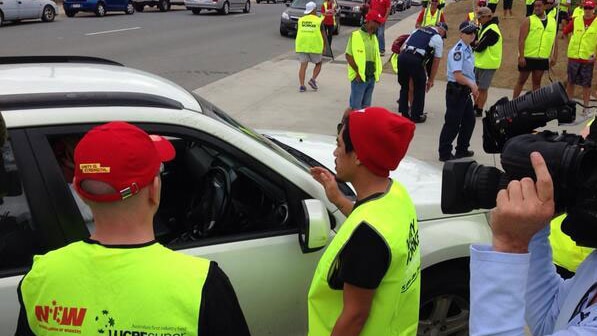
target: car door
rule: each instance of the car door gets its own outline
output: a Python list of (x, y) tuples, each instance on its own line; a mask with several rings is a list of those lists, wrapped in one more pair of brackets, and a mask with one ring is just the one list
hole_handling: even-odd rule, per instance
[(19, 19), (19, 4), (16, 2), (22, 0), (0, 0), (0, 8), (2, 11), (4, 15), (4, 20), (8, 21), (15, 20)]
[(42, 5), (42, 0), (17, 0), (19, 4), (19, 13), (20, 19), (37, 19), (41, 17)]
[[(166, 164), (162, 182), (162, 195), (161, 204), (154, 220), (154, 229), (158, 242), (183, 253), (204, 257), (217, 262), (231, 280), (252, 333), (256, 335), (305, 335), (307, 327), (307, 294), (311, 278), (323, 250), (303, 255), (298, 240), (298, 226), (305, 216), (300, 201), (311, 197), (277, 173), (230, 144), (197, 130), (177, 126), (157, 124), (138, 124), (152, 134), (158, 134), (168, 137), (176, 148), (176, 159)], [(201, 196), (206, 185), (214, 185), (204, 176), (210, 176), (210, 172), (226, 170), (233, 179), (230, 195), (232, 207), (223, 213), (234, 216), (225, 222), (217, 220), (209, 232), (202, 226), (195, 227), (196, 218), (188, 216), (203, 206)], [(93, 125), (78, 125), (40, 128), (30, 134), (37, 144), (36, 149), (45, 160), (40, 166), (55, 167), (60, 160), (56, 149), (65, 136), (81, 136)], [(54, 181), (51, 197), (60, 199), (67, 195), (69, 202), (60, 202), (70, 212), (78, 212), (76, 216), (70, 214), (72, 225), (84, 230), (93, 227), (80, 219), (84, 216), (67, 186), (67, 179), (58, 168), (44, 169), (45, 179)]]

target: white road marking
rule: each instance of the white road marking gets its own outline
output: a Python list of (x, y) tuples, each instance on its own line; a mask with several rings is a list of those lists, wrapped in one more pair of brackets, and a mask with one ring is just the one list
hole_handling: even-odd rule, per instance
[(141, 29), (141, 27), (131, 27), (133, 28), (128, 28), (113, 30), (90, 33), (85, 34), (85, 36), (90, 36), (102, 34), (106, 34), (120, 32), (134, 30)]

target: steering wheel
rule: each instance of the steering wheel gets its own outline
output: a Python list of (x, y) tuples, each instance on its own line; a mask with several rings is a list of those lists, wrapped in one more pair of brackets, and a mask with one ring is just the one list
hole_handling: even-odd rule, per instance
[(207, 236), (217, 227), (221, 225), (229, 211), (230, 206), (231, 180), (230, 173), (224, 168), (216, 166), (209, 169), (205, 176), (203, 187), (200, 192), (203, 194), (199, 203), (198, 208), (201, 215), (198, 225), (198, 228), (203, 236)]

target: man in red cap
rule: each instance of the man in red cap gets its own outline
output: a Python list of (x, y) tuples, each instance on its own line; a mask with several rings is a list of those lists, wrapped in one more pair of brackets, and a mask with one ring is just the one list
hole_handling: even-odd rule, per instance
[(348, 77), (351, 84), (351, 91), (349, 103), (351, 109), (360, 109), (371, 106), (372, 96), (375, 82), (379, 81), (383, 66), (381, 61), (379, 45), (376, 33), (379, 26), (385, 22), (384, 17), (374, 9), (370, 9), (365, 17), (366, 22), (360, 29), (353, 31), (349, 38), (346, 49), (346, 59), (348, 63)]
[(385, 23), (390, 15), (391, 1), (389, 0), (371, 0), (370, 8), (378, 12), (382, 16), (384, 22), (380, 24), (377, 30), (377, 35), (381, 57), (385, 55)]
[(74, 156), (75, 168), (74, 187), (90, 207), (95, 221), (95, 231), (89, 238), (34, 258), (32, 269), (25, 275), (18, 289), (21, 308), (16, 335), (63, 335), (72, 334), (149, 335), (167, 330), (180, 335), (249, 335), (249, 331), (233, 289), (227, 277), (215, 262), (175, 252), (156, 242), (153, 230), (153, 217), (159, 207), (161, 184), (160, 174), (164, 162), (174, 159), (175, 151), (171, 143), (163, 137), (149, 135), (135, 126), (122, 122), (113, 122), (91, 129), (77, 145)]
[[(395, 170), (407, 151), (414, 134), (415, 124), (409, 120), (380, 107), (372, 107), (350, 112), (343, 120), (337, 138), (337, 146), (334, 152), (336, 176), (321, 167), (311, 168), (311, 174), (324, 188), (328, 198), (347, 218), (322, 256), (315, 272), (308, 296), (309, 336), (330, 335), (337, 336), (355, 335), (370, 336), (411, 335), (417, 334), (420, 287), (420, 255), (417, 218), (414, 206), (405, 188), (398, 182), (389, 178), (389, 172)], [(335, 178), (352, 184), (356, 192), (356, 204), (348, 199), (339, 190)]]
[(479, 8), (483, 7), (487, 7), (487, 3), (486, 0), (478, 0), (477, 5), (473, 10), (466, 15), (465, 20), (469, 21), (473, 21), (477, 26), (479, 23), (477, 16), (477, 12)]

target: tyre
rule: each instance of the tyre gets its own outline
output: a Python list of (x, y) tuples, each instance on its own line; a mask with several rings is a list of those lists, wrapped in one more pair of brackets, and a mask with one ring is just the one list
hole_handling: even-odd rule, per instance
[(77, 12), (73, 10), (65, 10), (65, 15), (68, 17), (74, 17)]
[(431, 270), (423, 272), (421, 284), (421, 303), (419, 315), (419, 324), (417, 334), (419, 336), (435, 335), (458, 336), (468, 335), (469, 329), (468, 323), (469, 317), (469, 278), (468, 259), (462, 259), (462, 262), (451, 262), (433, 267)]
[(144, 11), (144, 7), (146, 7), (142, 4), (133, 3), (135, 4), (133, 4), (135, 11), (139, 12), (143, 12)]
[(135, 10), (133, 3), (129, 0), (128, 4), (127, 2), (127, 8), (126, 6), (125, 13), (126, 15), (130, 15), (134, 14)]
[(199, 8), (194, 8), (193, 7), (192, 12), (194, 15), (199, 15), (201, 11), (201, 9)]
[(245, 4), (245, 6), (243, 10), (243, 13), (249, 13), (251, 8), (250, 0), (247, 0)]
[(228, 2), (224, 2), (222, 9), (219, 10), (220, 14), (224, 15), (228, 15), (230, 11), (229, 3)]
[(95, 14), (97, 17), (101, 17), (105, 16), (106, 12), (105, 5), (101, 2), (100, 1), (97, 5), (95, 12)]
[(48, 5), (43, 8), (41, 20), (44, 22), (50, 22), (54, 21), (55, 17), (55, 13), (56, 15), (54, 8), (51, 6)]
[(168, 11), (170, 8), (170, 4), (168, 0), (160, 0), (158, 4), (158, 9), (162, 12)]
[(280, 26), (280, 34), (283, 36), (287, 37), (289, 34), (287, 30), (282, 26)]

